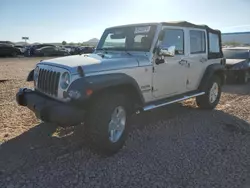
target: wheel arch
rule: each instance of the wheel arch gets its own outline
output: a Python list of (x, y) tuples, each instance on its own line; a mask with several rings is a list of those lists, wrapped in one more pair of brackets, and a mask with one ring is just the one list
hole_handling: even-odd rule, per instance
[(212, 76), (216, 75), (217, 76), (220, 78), (222, 86), (225, 82), (225, 66), (221, 64), (211, 64), (213, 65), (209, 65), (206, 69), (201, 81), (199, 85), (199, 88), (198, 89), (202, 91), (205, 90)]
[(124, 94), (131, 98), (133, 100), (133, 104), (135, 104), (135, 107), (140, 106), (142, 106), (145, 102), (145, 101), (139, 86), (135, 79), (128, 75), (123, 73), (110, 73), (112, 74), (108, 74), (96, 75), (84, 77), (78, 80), (73, 84), (72, 84), (70, 88), (76, 88), (80, 89), (81, 87), (81, 93), (88, 93), (85, 91), (90, 90), (92, 94), (87, 97), (85, 94), (84, 100), (88, 99), (87, 100), (87, 104), (93, 100), (101, 95), (105, 92), (116, 92)]
[(133, 108), (138, 108), (142, 106), (144, 102), (144, 100), (140, 94), (138, 93), (137, 89), (133, 84), (129, 83), (122, 83), (124, 84), (115, 85), (102, 88), (95, 90), (90, 99), (91, 100), (95, 99), (95, 98), (100, 96), (104, 93), (115, 93), (122, 94), (126, 96), (131, 100), (131, 104), (133, 105)]

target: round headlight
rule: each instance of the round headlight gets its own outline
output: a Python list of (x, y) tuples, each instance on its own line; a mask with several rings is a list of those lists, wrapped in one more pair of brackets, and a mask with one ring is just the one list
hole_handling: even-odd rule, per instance
[(70, 74), (68, 72), (64, 72), (61, 77), (60, 85), (62, 89), (65, 89), (69, 86), (70, 82)]
[(37, 66), (34, 71), (34, 80), (37, 80), (39, 73), (39, 67)]

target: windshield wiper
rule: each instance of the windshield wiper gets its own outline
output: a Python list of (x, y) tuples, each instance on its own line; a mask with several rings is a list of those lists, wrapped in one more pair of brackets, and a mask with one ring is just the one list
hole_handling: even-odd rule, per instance
[[(99, 48), (95, 50), (100, 50), (104, 52), (106, 54), (107, 54), (109, 50), (115, 50), (115, 51), (118, 49), (114, 48)], [(120, 49), (118, 50), (122, 52), (123, 51), (127, 54), (131, 56), (134, 56), (126, 49)]]

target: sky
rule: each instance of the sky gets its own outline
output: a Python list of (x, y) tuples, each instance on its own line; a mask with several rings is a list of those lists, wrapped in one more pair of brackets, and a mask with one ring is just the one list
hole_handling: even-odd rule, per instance
[(61, 42), (64, 40), (68, 42), (81, 42), (86, 41), (92, 38), (100, 38), (105, 28), (117, 25), (121, 25), (133, 23), (158, 22), (167, 21), (177, 21), (184, 20), (198, 24), (206, 24), (215, 29), (219, 29), (223, 32), (233, 32), (250, 31), (250, 0), (149, 0), (73, 0), (0, 0), (0, 40), (7, 40), (15, 42), (22, 41), (21, 37), (29, 37), (29, 42)]

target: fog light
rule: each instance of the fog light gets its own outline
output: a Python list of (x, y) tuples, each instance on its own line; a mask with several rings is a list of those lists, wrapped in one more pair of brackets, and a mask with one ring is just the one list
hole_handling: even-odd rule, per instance
[(79, 99), (81, 96), (80, 92), (76, 90), (72, 90), (68, 91), (68, 96), (72, 99)]

